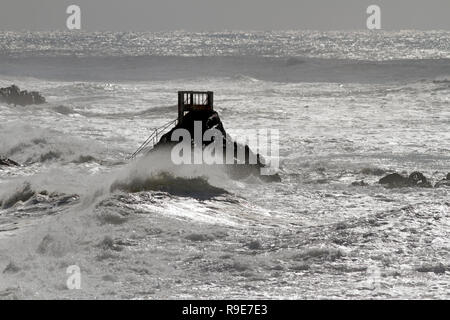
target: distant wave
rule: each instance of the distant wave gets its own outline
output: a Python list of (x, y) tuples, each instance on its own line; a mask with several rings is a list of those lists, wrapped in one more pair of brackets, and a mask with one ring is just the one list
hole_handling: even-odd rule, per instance
[(33, 77), (41, 79), (75, 81), (106, 81), (110, 82), (131, 81), (151, 81), (186, 80), (212, 78), (229, 78), (241, 81), (248, 81), (261, 80), (279, 82), (298, 82), (379, 83), (401, 81), (439, 80), (441, 76), (450, 74), (450, 59), (436, 59), (377, 61), (301, 58), (289, 57), (285, 58), (246, 56), (183, 57), (179, 56), (100, 57), (22, 57), (16, 58), (4, 56), (0, 58), (0, 74), (15, 77)]
[(450, 84), (450, 75), (440, 75), (442, 76), (438, 76), (433, 82), (439, 84), (443, 83), (444, 84)]
[(132, 111), (128, 112), (107, 113), (93, 112), (77, 110), (69, 106), (61, 105), (52, 107), (52, 110), (58, 113), (65, 115), (78, 114), (86, 117), (99, 118), (121, 118), (140, 117), (148, 115), (159, 114), (163, 114), (166, 112), (173, 112), (176, 110), (176, 106), (166, 106), (154, 107), (148, 108), (144, 110), (133, 112)]

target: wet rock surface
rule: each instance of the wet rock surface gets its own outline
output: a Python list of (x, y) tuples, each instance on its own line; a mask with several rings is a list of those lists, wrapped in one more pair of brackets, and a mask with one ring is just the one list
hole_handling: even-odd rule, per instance
[[(167, 133), (163, 135), (159, 141), (155, 146), (156, 149), (179, 143), (176, 141), (172, 141), (171, 138), (174, 131), (178, 129), (186, 129), (194, 140), (195, 134), (195, 122), (201, 122), (202, 126), (202, 138), (206, 131), (213, 129), (219, 130), (222, 136), (224, 162), (230, 175), (234, 178), (244, 178), (252, 174), (260, 177), (264, 180), (271, 182), (276, 182), (281, 180), (278, 174), (268, 175), (260, 175), (260, 169), (267, 166), (263, 157), (259, 154), (255, 154), (248, 145), (244, 145), (236, 142), (226, 133), (222, 122), (217, 112), (212, 110), (204, 110), (200, 111), (189, 111), (178, 124)], [(225, 161), (226, 150), (233, 149), (234, 164), (230, 164)], [(207, 142), (203, 141), (203, 147), (207, 146), (215, 140)], [(240, 159), (240, 155), (244, 155), (244, 159)], [(244, 165), (237, 165), (239, 164), (246, 164)]]
[(450, 173), (448, 173), (446, 177), (439, 181), (435, 184), (435, 188), (444, 187), (450, 187)]
[(396, 173), (389, 174), (379, 180), (379, 183), (391, 188), (406, 187), (422, 187), (427, 188), (432, 187), (431, 183), (428, 180), (421, 172), (416, 171), (412, 173), (407, 177)]
[(38, 104), (42, 104), (46, 102), (45, 98), (37, 91), (33, 91), (21, 90), (17, 85), (11, 85), (10, 87), (0, 88), (0, 102), (5, 102), (9, 104), (25, 106), (29, 105)]
[(0, 166), (20, 166), (20, 164), (8, 158), (1, 158), (0, 156)]

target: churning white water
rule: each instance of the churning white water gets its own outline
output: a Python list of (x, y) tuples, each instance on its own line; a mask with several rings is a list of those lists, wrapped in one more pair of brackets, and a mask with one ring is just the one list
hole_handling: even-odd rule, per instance
[[(450, 246), (449, 188), (386, 188), (376, 183), (385, 173), (422, 171), (434, 184), (450, 172), (450, 32), (290, 32), (156, 33), (0, 33), (0, 88), (14, 83), (23, 89), (40, 91), (47, 100), (47, 104), (24, 107), (0, 104), (0, 155), (22, 163), (22, 167), (0, 167), (0, 298), (379, 298), (449, 298)], [(125, 160), (153, 130), (176, 117), (177, 90), (214, 90), (215, 106), (228, 133), (233, 136), (243, 129), (279, 129), (280, 137), (281, 182), (266, 183), (253, 176), (239, 181), (218, 170), (195, 171), (171, 165), (154, 154), (131, 161)], [(67, 290), (67, 266), (78, 265), (81, 271), (81, 290)]]

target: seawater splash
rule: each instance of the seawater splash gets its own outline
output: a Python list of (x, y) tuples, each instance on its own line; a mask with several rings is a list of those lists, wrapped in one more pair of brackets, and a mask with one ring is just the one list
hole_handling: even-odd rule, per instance
[[(61, 266), (80, 265), (86, 267), (88, 262), (81, 258), (85, 250), (96, 250), (98, 243), (106, 243), (104, 239), (110, 239), (111, 247), (100, 246), (100, 250), (106, 252), (118, 250), (123, 245), (117, 245), (112, 235), (111, 226), (122, 225), (130, 219), (137, 219), (131, 215), (133, 209), (115, 199), (116, 195), (125, 199), (127, 194), (138, 193), (144, 194), (149, 192), (150, 203), (162, 197), (168, 201), (173, 197), (186, 197), (202, 201), (226, 195), (227, 191), (209, 184), (206, 177), (209, 173), (211, 178), (220, 173), (194, 170), (181, 170), (175, 166), (159, 160), (162, 156), (148, 155), (117, 170), (112, 170), (96, 176), (84, 177), (84, 185), (79, 185), (79, 195), (71, 195), (71, 201), (64, 203), (60, 199), (46, 191), (38, 192), (34, 190), (37, 185), (42, 188), (45, 184), (36, 177), (30, 178), (35, 186), (27, 182), (12, 194), (1, 196), (4, 211), (14, 206), (23, 212), (34, 206), (39, 206), (40, 212), (49, 214), (41, 220), (28, 220), (27, 224), (18, 223), (20, 229), (11, 239), (3, 238), (0, 248), (0, 255), (5, 264), (0, 264), (0, 268), (8, 271), (1, 275), (2, 281), (1, 292), (10, 292), (13, 281), (7, 276), (25, 272), (28, 277), (38, 276), (39, 280), (51, 283), (59, 282), (57, 290), (63, 290), (62, 275), (56, 278), (52, 275), (55, 268), (59, 270)], [(13, 294), (19, 297), (29, 296), (32, 292), (35, 283), (27, 284), (19, 282), (21, 286), (13, 290)], [(48, 207), (42, 207), (42, 197), (46, 197)], [(135, 204), (145, 207), (144, 201)], [(59, 212), (50, 209), (56, 207), (60, 208)], [(27, 271), (32, 264), (33, 272)], [(27, 233), (32, 227), (32, 235)], [(35, 202), (29, 202), (34, 196)], [(106, 259), (103, 255), (97, 259)], [(152, 199), (154, 191), (156, 198)], [(109, 206), (111, 201), (115, 206)]]
[(0, 154), (13, 158), (19, 163), (30, 165), (34, 163), (42, 163), (59, 161), (72, 162), (87, 162), (88, 159), (94, 160), (102, 155), (102, 146), (72, 135), (61, 135), (61, 132), (53, 129), (40, 127), (20, 121), (16, 121), (0, 126), (0, 134), (4, 137), (0, 143)]
[[(25, 164), (21, 167), (0, 166), (0, 201), (7, 204), (0, 212), (0, 298), (129, 298), (133, 299), (272, 298), (378, 298), (446, 298), (448, 294), (449, 200), (449, 187), (421, 189), (413, 188), (387, 189), (377, 183), (381, 177), (394, 171), (404, 175), (419, 170), (435, 184), (449, 174), (449, 143), (448, 32), (329, 32), (287, 32), (161, 33), (157, 36), (146, 33), (44, 33), (30, 34), (0, 33), (2, 51), (0, 87), (13, 84), (42, 92), (49, 103), (29, 108), (0, 104), (0, 151)], [(188, 90), (214, 90), (216, 106), (230, 135), (248, 127), (257, 129), (272, 128), (280, 130), (280, 156), (284, 170), (281, 183), (265, 184), (257, 179), (230, 180), (224, 172), (213, 170), (183, 170), (156, 156), (144, 157), (128, 163), (124, 161), (153, 130), (174, 118), (174, 93), (181, 88)], [(69, 266), (79, 266), (82, 281), (81, 290), (70, 290), (66, 287)], [(194, 192), (178, 184), (193, 185)]]

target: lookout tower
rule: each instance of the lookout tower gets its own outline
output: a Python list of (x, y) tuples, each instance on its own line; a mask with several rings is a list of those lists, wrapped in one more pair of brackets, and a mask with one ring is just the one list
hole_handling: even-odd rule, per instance
[(194, 111), (206, 111), (213, 110), (213, 91), (178, 91), (178, 123), (180, 123), (184, 116), (185, 112)]

